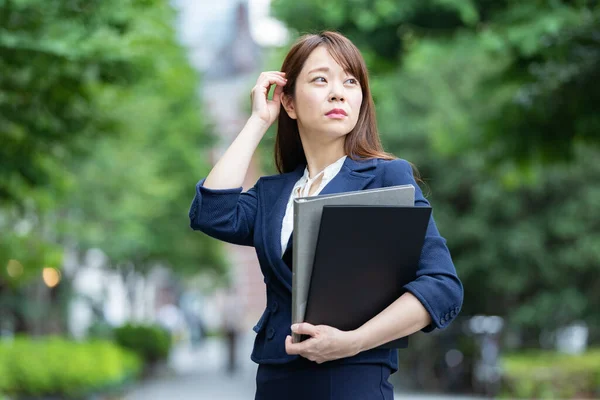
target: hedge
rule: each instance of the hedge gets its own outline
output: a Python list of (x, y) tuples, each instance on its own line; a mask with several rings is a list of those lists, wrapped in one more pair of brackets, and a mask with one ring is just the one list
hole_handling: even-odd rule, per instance
[(600, 398), (600, 349), (593, 349), (581, 355), (571, 355), (547, 351), (529, 351), (516, 354), (506, 355), (502, 358), (503, 376), (503, 397), (551, 399)]
[(135, 354), (107, 341), (76, 342), (56, 337), (50, 337), (37, 339), (22, 337), (10, 341), (0, 342), (0, 392), (17, 398), (40, 397), (75, 399), (85, 398), (93, 394), (113, 391), (134, 380), (141, 371), (142, 363)]
[(114, 329), (113, 336), (117, 344), (134, 352), (143, 359), (145, 363), (150, 364), (165, 360), (169, 354), (172, 342), (170, 333), (161, 327), (154, 325), (145, 325), (127, 324)]

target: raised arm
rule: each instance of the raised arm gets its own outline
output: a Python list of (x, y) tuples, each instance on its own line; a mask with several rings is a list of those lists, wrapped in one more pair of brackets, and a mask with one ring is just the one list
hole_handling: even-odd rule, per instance
[[(249, 166), (252, 157), (260, 141), (271, 124), (277, 119), (280, 108), (280, 97), (286, 81), (283, 73), (276, 71), (264, 72), (259, 76), (256, 86), (251, 91), (252, 107), (252, 115), (242, 130), (213, 168), (204, 182), (203, 186), (210, 189), (229, 189), (241, 187)], [(267, 99), (268, 90), (273, 85), (277, 85), (272, 100)]]
[[(207, 177), (196, 184), (196, 193), (189, 212), (190, 224), (192, 229), (201, 231), (215, 238), (235, 244), (246, 245), (252, 245), (254, 224), (258, 202), (256, 188), (252, 188), (248, 192), (242, 193), (242, 184), (247, 172), (252, 157), (260, 141), (269, 127), (277, 119), (280, 108), (280, 97), (286, 81), (281, 72), (274, 71), (261, 73), (251, 93), (252, 103), (252, 114), (242, 130), (213, 168)], [(269, 89), (273, 85), (277, 85), (272, 100), (268, 100), (267, 96)]]

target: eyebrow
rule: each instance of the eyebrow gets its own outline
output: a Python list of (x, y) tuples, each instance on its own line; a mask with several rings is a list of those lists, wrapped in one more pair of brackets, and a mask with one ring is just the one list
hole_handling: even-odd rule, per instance
[(308, 72), (308, 74), (315, 72), (328, 72), (330, 71), (329, 67), (318, 67), (320, 68), (316, 68)]
[[(328, 67), (322, 66), (324, 67), (319, 67), (312, 70), (307, 73), (308, 74), (310, 74), (316, 72), (329, 72), (330, 70), (330, 68)], [(346, 70), (347, 71), (344, 71), (346, 74), (353, 75), (351, 72)]]

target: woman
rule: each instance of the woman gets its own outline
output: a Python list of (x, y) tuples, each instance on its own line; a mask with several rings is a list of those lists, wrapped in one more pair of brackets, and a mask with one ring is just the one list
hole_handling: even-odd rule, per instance
[[(292, 272), (282, 258), (292, 232), (292, 203), (293, 197), (350, 191), (405, 184), (415, 185), (415, 206), (429, 206), (415, 181), (410, 163), (383, 152), (377, 132), (374, 107), (369, 87), (366, 66), (358, 49), (345, 36), (332, 32), (301, 37), (290, 50), (280, 71), (262, 73), (252, 91), (252, 114), (245, 126), (206, 178), (197, 184), (195, 197), (190, 210), (191, 227), (221, 240), (240, 245), (254, 246), (265, 278), (267, 294), (267, 308), (254, 328), (257, 334), (251, 358), (258, 363), (256, 399), (393, 399), (393, 389), (387, 378), (398, 368), (397, 352), (375, 347), (392, 340), (405, 337), (419, 330), (427, 331), (446, 327), (457, 315), (462, 305), (463, 291), (444, 240), (439, 233), (432, 218), (429, 223), (416, 280), (405, 286), (406, 292), (385, 310), (355, 331), (344, 332), (328, 326), (313, 326), (307, 323), (291, 326), (291, 294)], [(260, 178), (253, 188), (243, 193), (241, 187), (254, 151), (267, 129), (278, 118), (275, 152), (276, 164), (280, 174)], [(300, 343), (291, 343), (291, 331), (312, 337)], [(268, 100), (267, 95), (272, 84), (276, 86), (272, 100)]]

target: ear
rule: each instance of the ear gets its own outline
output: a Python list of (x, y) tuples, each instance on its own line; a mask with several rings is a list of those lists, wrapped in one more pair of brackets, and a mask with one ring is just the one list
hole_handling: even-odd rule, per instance
[(293, 97), (287, 94), (283, 94), (281, 97), (281, 102), (284, 108), (288, 115), (291, 119), (297, 119), (297, 116), (295, 110)]

